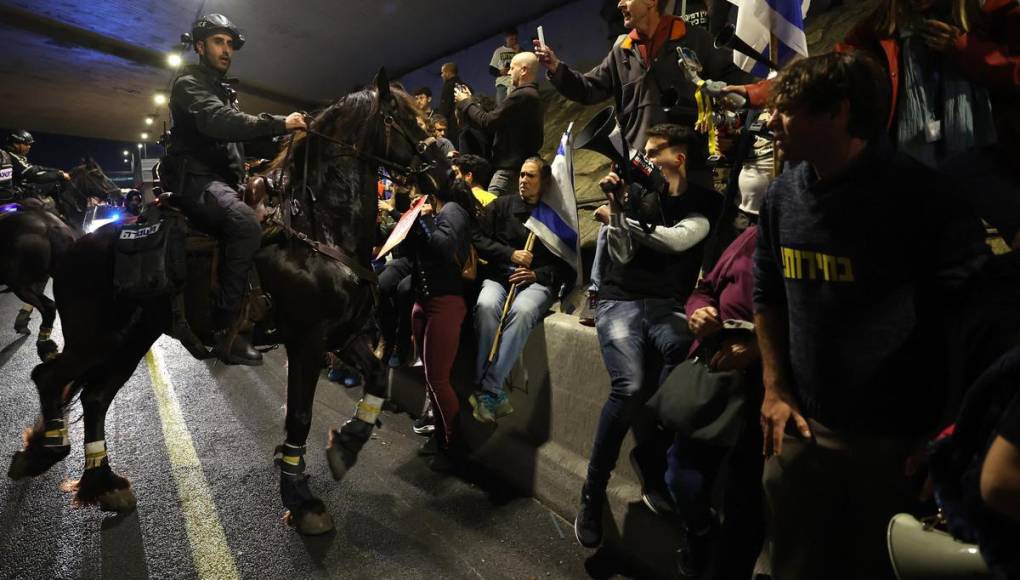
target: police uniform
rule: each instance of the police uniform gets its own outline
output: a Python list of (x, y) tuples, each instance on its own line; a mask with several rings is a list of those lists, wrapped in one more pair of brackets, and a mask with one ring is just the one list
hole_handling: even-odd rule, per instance
[[(253, 210), (240, 201), (237, 190), (245, 175), (242, 142), (286, 134), (285, 117), (264, 114), (256, 116), (239, 111), (236, 94), (223, 74), (203, 62), (186, 67), (173, 81), (169, 106), (173, 125), (165, 159), (160, 163), (164, 189), (179, 194), (178, 204), (199, 229), (217, 237), (222, 245), (224, 258), (219, 267), (219, 292), (215, 300), (214, 324), (220, 329), (228, 327), (239, 309), (255, 253), (260, 245), (261, 229)], [(196, 23), (193, 32), (196, 42), (220, 31), (234, 36), (235, 51), (243, 44), (243, 36), (221, 15), (209, 15)]]

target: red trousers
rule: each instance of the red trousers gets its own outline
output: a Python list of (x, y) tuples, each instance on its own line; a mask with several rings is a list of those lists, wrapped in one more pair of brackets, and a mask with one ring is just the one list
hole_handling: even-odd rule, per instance
[(459, 410), (459, 401), (450, 381), (452, 367), (457, 353), (462, 323), (466, 313), (466, 307), (463, 297), (458, 295), (445, 295), (432, 297), (415, 303), (412, 313), (412, 323), (415, 339), (421, 351), (425, 374), (428, 395), (431, 399), (438, 421), (437, 428), (442, 428), (443, 442), (447, 444), (452, 440), (456, 430)]

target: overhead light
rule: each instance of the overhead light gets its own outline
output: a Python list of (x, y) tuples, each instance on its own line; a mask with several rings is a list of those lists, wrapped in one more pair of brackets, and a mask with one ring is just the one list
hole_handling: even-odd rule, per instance
[(152, 117), (151, 116), (147, 116), (146, 118), (145, 116), (145, 123), (148, 127), (149, 126), (153, 125), (154, 121)]
[(153, 98), (156, 105), (165, 105), (167, 102), (167, 98), (165, 94), (161, 93), (156, 93)]
[(144, 142), (144, 140), (148, 140), (149, 136), (150, 135), (146, 132), (142, 132), (141, 134), (141, 138)]
[(130, 152), (128, 150), (124, 150), (123, 153), (124, 156), (126, 157), (130, 155)]
[(137, 148), (140, 149), (144, 148), (143, 147), (143, 144), (139, 143), (138, 145), (137, 143)]
[(182, 63), (182, 58), (180, 54), (176, 52), (172, 52), (167, 55), (167, 64), (172, 68), (178, 68)]

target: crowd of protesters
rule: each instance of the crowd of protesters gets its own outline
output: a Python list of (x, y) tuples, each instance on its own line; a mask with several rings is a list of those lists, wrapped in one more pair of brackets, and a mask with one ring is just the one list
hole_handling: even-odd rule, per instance
[[(452, 161), (456, 186), (424, 202), (412, 234), (380, 268), (380, 327), (389, 365), (422, 364), (427, 398), (413, 429), (429, 437), (421, 452), (440, 471), (464, 460), (467, 449), (458, 428), (461, 405), (450, 375), (461, 344), (476, 343), (468, 404), (474, 420), (492, 424), (513, 412), (506, 382), (532, 331), (576, 278), (572, 267), (531, 236), (523, 225), (552, 180), (548, 161), (540, 158), (545, 123), (538, 85), (544, 79), (565, 98), (588, 104), (612, 101), (625, 140), (657, 168), (652, 180), (616, 166), (600, 183), (607, 199), (592, 215), (601, 223), (582, 322), (594, 325), (611, 386), (599, 418), (574, 528), (578, 542), (592, 549), (602, 544), (608, 485), (629, 430), (637, 443), (630, 456), (647, 508), (679, 526), (676, 572), (684, 578), (751, 578), (756, 566), (776, 579), (893, 578), (885, 529), (896, 512), (921, 513), (932, 504), (923, 484), (934, 447), (935, 487), (956, 500), (951, 523), (957, 536), (980, 544), (983, 556), (1003, 578), (1020, 578), (1015, 539), (1020, 538), (1019, 332), (995, 341), (981, 368), (968, 367), (948, 336), (955, 320), (980, 306), (957, 307), (1009, 266), (1013, 252), (994, 257), (987, 242), (991, 231), (1015, 251), (1020, 244), (1020, 4), (1013, 0), (886, 0), (829, 53), (796, 60), (768, 81), (757, 82), (734, 65), (731, 51), (714, 47), (711, 32), (728, 13), (718, 2), (691, 2), (690, 16), (666, 14), (664, 0), (619, 0), (614, 7), (624, 29), (601, 64), (582, 74), (536, 39), (526, 52), (511, 29), (491, 57), (495, 99), (476, 94), (460, 80), (455, 62), (442, 65), (443, 92), (436, 112), (427, 87), (415, 93), (426, 127)], [(673, 57), (678, 46), (694, 50), (704, 67), (702, 77), (725, 82), (749, 101), (737, 129), (722, 144), (722, 159), (711, 160), (698, 118), (697, 90)], [(380, 203), (381, 223), (391, 224), (412, 206), (414, 194), (394, 186)]]

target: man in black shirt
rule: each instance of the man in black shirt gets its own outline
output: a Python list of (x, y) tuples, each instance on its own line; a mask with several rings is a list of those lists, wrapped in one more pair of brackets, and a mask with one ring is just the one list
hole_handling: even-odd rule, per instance
[[(602, 183), (615, 186), (608, 208), (599, 213), (608, 224), (607, 243), (610, 258), (603, 273), (595, 319), (602, 354), (611, 379), (611, 390), (598, 424), (579, 511), (574, 526), (578, 541), (587, 548), (599, 545), (602, 536), (601, 519), (607, 484), (641, 397), (637, 396), (646, 385), (656, 389), (666, 375), (685, 358), (693, 340), (683, 313), (685, 300), (693, 289), (700, 268), (703, 243), (709, 233), (711, 222), (721, 209), (721, 195), (687, 182), (686, 160), (700, 150), (697, 138), (688, 128), (677, 125), (659, 125), (649, 129), (644, 153), (659, 167), (667, 184), (666, 191), (650, 191), (638, 184), (626, 184), (613, 172)], [(656, 352), (663, 360), (663, 370), (656, 380), (646, 380), (645, 356)], [(639, 447), (654, 438), (651, 430), (635, 429)], [(664, 448), (658, 456), (659, 476), (664, 475)], [(646, 495), (645, 501), (655, 510), (662, 506)]]
[[(573, 273), (571, 267), (536, 238), (530, 251), (525, 247), (530, 231), (524, 225), (539, 203), (552, 178), (550, 167), (540, 157), (526, 159), (519, 169), (518, 195), (500, 196), (487, 205), (473, 241), (480, 257), (488, 262), (484, 270), (485, 275), (474, 311), (478, 349), (476, 371), (478, 391), (469, 398), (477, 420), (491, 423), (513, 412), (507, 392), (503, 388), (503, 384), (523, 350), (531, 332), (554, 302), (561, 286)], [(510, 289), (513, 284), (517, 285), (516, 295), (508, 310), (495, 360), (490, 364), (488, 357)]]
[(936, 430), (945, 402), (945, 353), (939, 325), (957, 290), (987, 257), (982, 224), (951, 200), (945, 179), (917, 163), (893, 153), (883, 137), (888, 107), (887, 83), (877, 65), (861, 55), (832, 53), (799, 61), (784, 70), (773, 86), (771, 128), (778, 148), (793, 166), (771, 183), (760, 213), (760, 234), (755, 262), (755, 324), (763, 363), (764, 399), (761, 412), (767, 460), (763, 480), (772, 526), (772, 572), (776, 580), (820, 578), (893, 578), (884, 538), (888, 520), (899, 511), (908, 511), (912, 495), (904, 474), (904, 461)]
[(522, 164), (526, 159), (538, 154), (544, 140), (544, 113), (536, 82), (538, 63), (534, 53), (522, 52), (512, 58), (509, 74), (514, 88), (507, 97), (495, 110), (486, 112), (466, 87), (458, 87), (454, 94), (463, 123), (490, 133), (494, 136), (492, 152), (492, 163), (495, 170), (487, 190), (497, 195), (516, 194), (517, 176)]

